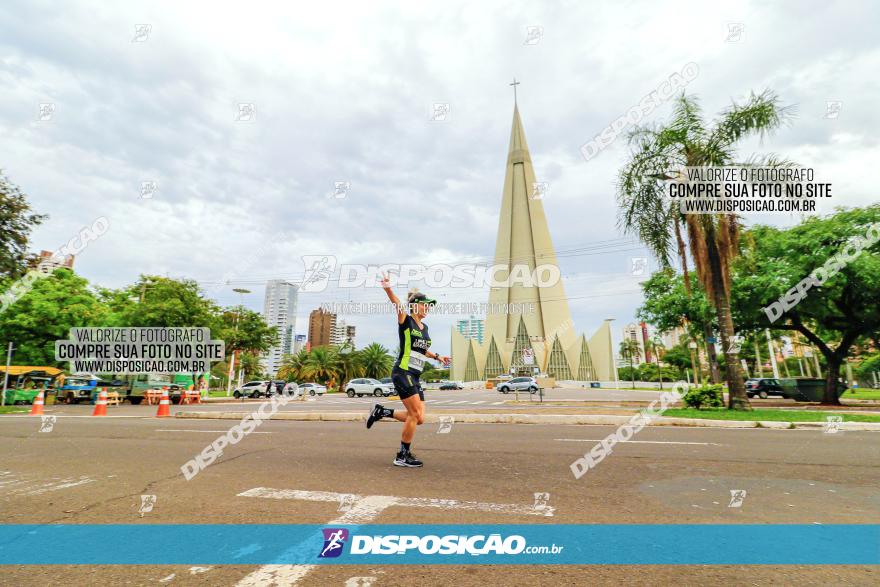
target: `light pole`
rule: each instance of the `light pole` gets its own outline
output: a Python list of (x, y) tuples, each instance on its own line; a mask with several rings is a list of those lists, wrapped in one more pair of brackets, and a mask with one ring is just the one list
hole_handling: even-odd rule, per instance
[(8, 351), (7, 356), (6, 369), (4, 375), (4, 382), (3, 386), (2, 399), (0, 399), (0, 405), (5, 406), (5, 401), (6, 393), (8, 385), (9, 371), (10, 370), (11, 358), (14, 346), (12, 342), (8, 342)]
[(606, 318), (604, 322), (608, 322), (609, 342), (610, 357), (611, 363), (611, 368), (615, 383), (615, 389), (619, 386), (617, 366), (615, 358), (612, 329), (611, 328), (611, 324), (616, 318)]

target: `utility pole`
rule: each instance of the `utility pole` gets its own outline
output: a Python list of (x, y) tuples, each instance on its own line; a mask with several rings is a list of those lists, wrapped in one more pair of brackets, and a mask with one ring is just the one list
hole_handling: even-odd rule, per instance
[(11, 358), (14, 346), (12, 342), (8, 342), (8, 351), (7, 356), (6, 369), (4, 375), (4, 382), (3, 386), (2, 399), (0, 399), (0, 405), (5, 406), (6, 393), (8, 385), (9, 373), (11, 362)]

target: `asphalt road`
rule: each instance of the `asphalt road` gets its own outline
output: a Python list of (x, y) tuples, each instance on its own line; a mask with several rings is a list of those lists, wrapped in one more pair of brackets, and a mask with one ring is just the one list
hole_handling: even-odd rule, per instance
[[(437, 424), (420, 428), (413, 449), (427, 464), (422, 470), (400, 469), (390, 465), (399, 439), (399, 424), (383, 422), (368, 432), (360, 423), (268, 421), (188, 483), (178, 468), (230, 427), (227, 421), (125, 418), (58, 418), (51, 432), (41, 432), (38, 418), (3, 417), (0, 426), (4, 458), (0, 473), (0, 519), (5, 523), (326, 523), (340, 516), (338, 503), (300, 499), (255, 497), (255, 488), (511, 504), (512, 510), (477, 511), (460, 508), (389, 507), (379, 512), (372, 523), (880, 523), (880, 434), (850, 431), (834, 435), (807, 430), (647, 428), (577, 481), (570, 472), (569, 464), (613, 429), (606, 426), (455, 425), (449, 433), (439, 435)], [(330, 585), (585, 585), (725, 584), (732, 585), (835, 584), (870, 585), (880, 583), (880, 567), (724, 566), (434, 566), (327, 566), (316, 569), (178, 565), (174, 566), (68, 566), (4, 568), (0, 578), (1, 585), (285, 585)], [(533, 504), (535, 492), (549, 492), (553, 518), (520, 513)], [(154, 510), (140, 515), (140, 495), (156, 495)], [(742, 507), (730, 508), (730, 490), (746, 490)], [(743, 545), (747, 548), (779, 548), (783, 545)]]

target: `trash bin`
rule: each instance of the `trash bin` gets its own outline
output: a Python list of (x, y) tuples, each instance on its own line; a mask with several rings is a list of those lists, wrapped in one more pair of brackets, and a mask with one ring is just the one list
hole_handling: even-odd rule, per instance
[[(785, 397), (798, 401), (809, 402), (822, 402), (824, 394), (825, 380), (817, 378), (792, 378), (788, 379), (781, 379), (780, 381)], [(837, 396), (840, 397), (846, 389), (845, 385), (838, 382)]]

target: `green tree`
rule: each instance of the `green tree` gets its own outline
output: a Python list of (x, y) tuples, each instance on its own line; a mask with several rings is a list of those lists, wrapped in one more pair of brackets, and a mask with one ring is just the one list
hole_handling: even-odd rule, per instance
[(636, 371), (634, 368), (634, 360), (640, 357), (640, 347), (636, 341), (629, 339), (624, 339), (619, 346), (619, 353), (621, 357), (628, 360), (630, 371), (632, 378), (632, 387), (635, 388), (635, 377)]
[[(688, 166), (721, 166), (734, 164), (737, 143), (752, 135), (763, 135), (779, 127), (788, 119), (789, 110), (779, 105), (778, 97), (768, 91), (758, 95), (752, 94), (745, 104), (734, 103), (711, 127), (706, 125), (696, 98), (682, 93), (675, 102), (672, 120), (668, 124), (653, 128), (643, 127), (635, 129), (630, 136), (632, 154), (620, 173), (618, 188), (621, 224), (626, 232), (637, 234), (664, 266), (668, 266), (674, 236), (683, 267), (687, 272), (682, 233), (684, 228), (699, 280), (715, 310), (723, 348), (727, 349), (735, 331), (730, 310), (730, 265), (738, 251), (739, 223), (734, 214), (683, 214), (665, 196), (666, 182), (675, 178), (674, 172)], [(724, 356), (729, 394), (729, 407), (733, 409), (750, 409), (743, 382), (737, 354), (725, 352)], [(783, 163), (772, 158), (761, 160), (753, 158), (751, 163), (775, 165)], [(709, 353), (714, 353), (713, 344), (708, 344)]]
[[(780, 331), (798, 331), (821, 352), (827, 365), (823, 404), (839, 404), (836, 388), (842, 366), (852, 347), (861, 341), (876, 340), (880, 331), (880, 240), (863, 240), (868, 235), (880, 235), (880, 203), (867, 207), (839, 211), (826, 217), (812, 217), (793, 227), (785, 229), (758, 225), (747, 232), (741, 257), (734, 266), (733, 292), (734, 311), (738, 324), (747, 329), (761, 330), (768, 328)], [(812, 278), (813, 272), (824, 267), (838, 271), (819, 285)], [(852, 255), (857, 239), (864, 247), (858, 255)], [(779, 298), (787, 305), (792, 302), (786, 311)], [(838, 257), (844, 253), (852, 258)]]
[[(686, 286), (686, 278), (667, 267), (654, 272), (649, 279), (641, 283), (644, 295), (644, 302), (637, 312), (637, 318), (652, 325), (662, 332), (668, 332), (683, 326), (690, 340), (698, 344), (697, 332), (713, 332), (715, 328), (713, 321), (714, 313), (703, 291), (702, 287), (691, 273), (687, 277), (691, 282), (690, 288)], [(690, 367), (697, 377), (698, 361), (695, 350), (685, 346), (690, 358), (690, 364), (682, 368)]]
[(337, 357), (337, 368), (340, 390), (344, 384), (351, 379), (364, 376), (364, 369), (361, 361), (360, 352), (354, 350), (352, 345), (347, 343), (334, 349)]
[(28, 244), (31, 231), (45, 220), (48, 216), (33, 213), (26, 196), (17, 185), (13, 183), (0, 170), (0, 278), (17, 279), (27, 272), (33, 260), (33, 256), (28, 253)]
[[(211, 329), (212, 338), (216, 338), (221, 323), (219, 319), (219, 309), (214, 302), (203, 297), (198, 285), (195, 281), (186, 279), (178, 280), (164, 277), (142, 275), (136, 284), (116, 291), (108, 290), (104, 294), (110, 305), (112, 311), (111, 320), (114, 326), (125, 327), (202, 327)], [(203, 373), (192, 373), (193, 381), (197, 381)]]
[(68, 367), (67, 363), (55, 362), (55, 340), (68, 339), (71, 327), (104, 326), (109, 312), (108, 308), (89, 287), (88, 281), (65, 268), (58, 268), (49, 276), (35, 281), (32, 288), (0, 315), (0, 340), (14, 342), (16, 349), (14, 357), (17, 364)]
[(332, 386), (338, 381), (339, 375), (339, 363), (338, 354), (334, 348), (327, 346), (320, 346), (311, 349), (302, 371), (303, 376), (314, 381), (328, 386)]
[(306, 349), (302, 349), (294, 354), (284, 356), (278, 372), (279, 377), (287, 381), (295, 381), (301, 383), (305, 383), (304, 378), (305, 367), (310, 353)]
[(390, 375), (393, 364), (393, 358), (385, 347), (378, 343), (372, 343), (359, 352), (360, 362), (363, 368), (365, 376), (380, 379)]

